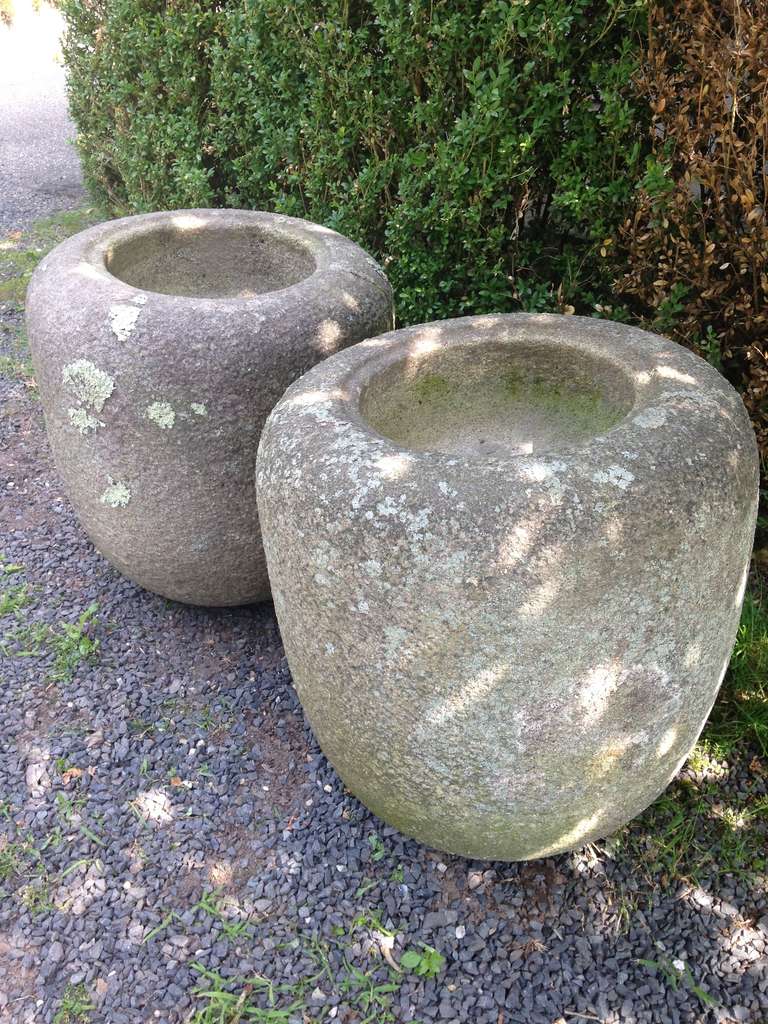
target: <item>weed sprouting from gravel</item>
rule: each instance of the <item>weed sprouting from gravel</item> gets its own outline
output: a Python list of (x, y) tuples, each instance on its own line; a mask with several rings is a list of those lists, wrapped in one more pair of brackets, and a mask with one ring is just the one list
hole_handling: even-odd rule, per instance
[(411, 949), (404, 952), (400, 960), (400, 964), (403, 969), (408, 970), (421, 977), (430, 978), (436, 978), (445, 967), (446, 960), (435, 948), (424, 943), (420, 943), (420, 949)]
[(85, 984), (81, 982), (77, 984), (68, 983), (62, 996), (58, 1011), (53, 1019), (53, 1024), (86, 1024), (90, 1019), (90, 1014), (95, 1008)]
[(50, 635), (49, 642), (55, 656), (53, 678), (58, 681), (66, 681), (71, 679), (75, 671), (81, 663), (94, 663), (100, 646), (100, 640), (93, 634), (98, 621), (98, 602), (92, 602), (74, 623), (60, 623), (58, 631)]
[(639, 958), (637, 963), (661, 974), (670, 988), (675, 992), (681, 984), (690, 990), (700, 1001), (706, 1007), (715, 1007), (719, 1004), (702, 987), (696, 983), (690, 968), (685, 962), (678, 960), (671, 960), (664, 955), (655, 960)]
[[(224, 979), (218, 972), (207, 969), (196, 961), (190, 965), (202, 978), (201, 984), (193, 990), (193, 994), (205, 1004), (192, 1017), (191, 1024), (238, 1024), (242, 1021), (252, 1021), (256, 1024), (287, 1024), (305, 1005), (303, 998), (296, 998), (301, 986), (278, 985), (261, 976), (246, 978)], [(233, 988), (240, 991), (231, 992)]]

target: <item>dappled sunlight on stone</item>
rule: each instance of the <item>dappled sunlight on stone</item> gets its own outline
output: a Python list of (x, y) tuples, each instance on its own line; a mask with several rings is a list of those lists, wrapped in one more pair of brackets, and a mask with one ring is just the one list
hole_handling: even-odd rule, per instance
[(599, 779), (611, 773), (629, 748), (635, 744), (636, 738), (632, 736), (626, 736), (614, 739), (601, 748), (589, 762), (587, 770), (592, 778)]
[(173, 226), (183, 233), (201, 230), (207, 226), (207, 221), (201, 216), (189, 213), (182, 213), (174, 215), (171, 219)]
[(427, 713), (426, 720), (428, 724), (433, 727), (442, 725), (471, 708), (473, 704), (485, 697), (495, 689), (504, 676), (506, 669), (505, 664), (500, 664), (479, 672), (448, 697), (442, 700), (438, 707)]
[(561, 581), (553, 575), (536, 587), (531, 594), (530, 598), (519, 607), (519, 613), (522, 618), (529, 619), (539, 617), (552, 603), (556, 599), (561, 588)]
[[(314, 234), (331, 235), (335, 233), (333, 230), (320, 224), (314, 223), (315, 222), (303, 221), (303, 226), (307, 231)], [(284, 220), (288, 218), (280, 218)]]
[(210, 861), (208, 865), (208, 876), (212, 885), (217, 888), (227, 886), (231, 884), (233, 879), (233, 869), (231, 861), (224, 859), (216, 859)]
[(76, 274), (85, 278), (88, 280), (103, 281), (107, 276), (106, 274), (87, 262), (81, 261), (74, 270)]
[(616, 660), (610, 664), (594, 668), (588, 674), (585, 679), (578, 687), (578, 699), (588, 722), (595, 721), (604, 715), (614, 694), (619, 686), (619, 677), (621, 666)]
[(162, 787), (157, 787), (138, 794), (131, 803), (139, 815), (146, 820), (161, 824), (168, 824), (174, 820), (174, 808), (169, 796)]
[(682, 372), (671, 366), (665, 365), (660, 365), (655, 368), (655, 374), (663, 378), (674, 380), (682, 383), (694, 385), (698, 382), (690, 375)]
[(657, 747), (656, 752), (656, 757), (663, 757), (669, 753), (674, 746), (679, 731), (674, 727), (670, 727), (663, 735)]
[(564, 849), (577, 846), (598, 830), (603, 814), (602, 807), (589, 817), (584, 817), (573, 827), (561, 835), (553, 842), (533, 851), (528, 854), (528, 859), (536, 859), (550, 856)]
[[(103, 898), (106, 894), (106, 886), (104, 866), (100, 858), (89, 861), (83, 860), (70, 866), (69, 873), (63, 876), (53, 894), (55, 906), (61, 911), (77, 917), (83, 914), (92, 903)], [(124, 883), (126, 889), (135, 883)]]
[(307, 392), (288, 398), (285, 403), (296, 406), (308, 406), (322, 403), (326, 403), (335, 400), (345, 400), (347, 396), (345, 392), (339, 389), (334, 389), (330, 390), (319, 390)]
[(529, 551), (535, 542), (537, 534), (536, 528), (539, 524), (522, 524), (514, 527), (502, 541), (499, 547), (497, 560), (495, 564), (499, 568), (509, 567), (521, 561)]
[(700, 661), (702, 652), (700, 641), (696, 640), (691, 642), (686, 648), (684, 656), (684, 666), (687, 668), (694, 668)]
[(395, 455), (391, 456), (383, 456), (375, 460), (375, 468), (379, 470), (384, 478), (390, 480), (398, 479), (404, 475), (411, 466), (413, 459), (407, 455)]
[(339, 343), (342, 336), (342, 331), (340, 325), (335, 321), (327, 319), (320, 324), (317, 332), (316, 339), (315, 348), (325, 356), (331, 355), (339, 349)]
[(749, 575), (750, 561), (748, 560), (744, 568), (740, 582), (733, 603), (734, 608), (739, 609), (743, 602)]

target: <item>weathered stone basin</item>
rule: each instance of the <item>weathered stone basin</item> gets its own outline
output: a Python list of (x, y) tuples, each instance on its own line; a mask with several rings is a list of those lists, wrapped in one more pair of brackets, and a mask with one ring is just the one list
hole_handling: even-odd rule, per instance
[(553, 315), (512, 315), (470, 318), (420, 326), (364, 342), (315, 367), (288, 390), (265, 424), (257, 465), (257, 493), (276, 610), (296, 688), (318, 741), (348, 787), (382, 819), (433, 847), (478, 858), (527, 859), (555, 854), (612, 832), (645, 808), (668, 785), (700, 733), (725, 672), (737, 628), (756, 515), (758, 453), (739, 395), (710, 365), (666, 339), (614, 323)]
[(387, 280), (371, 258), (349, 240), (321, 226), (285, 217), (250, 211), (193, 210), (156, 213), (107, 222), (69, 239), (43, 260), (30, 283), (27, 307), (29, 336), (51, 445), (66, 491), (95, 546), (121, 571), (146, 588), (174, 599), (204, 605), (231, 605), (268, 598), (269, 589), (253, 496), (253, 468), (262, 423), (287, 386), (314, 364), (339, 349), (392, 326), (392, 296)]

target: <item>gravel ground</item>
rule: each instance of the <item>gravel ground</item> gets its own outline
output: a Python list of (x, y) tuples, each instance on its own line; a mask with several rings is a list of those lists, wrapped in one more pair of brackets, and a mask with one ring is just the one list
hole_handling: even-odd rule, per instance
[(3, 232), (27, 227), (33, 220), (84, 201), (80, 164), (70, 140), (76, 134), (67, 112), (64, 71), (57, 59), (62, 23), (60, 14), (44, 4), (38, 14), (32, 10), (32, 0), (14, 0), (16, 14), (11, 28), (0, 22), (0, 228)]
[[(192, 991), (258, 975), (292, 988), (276, 994), (277, 1007), (297, 1005), (278, 1020), (359, 1022), (454, 1021), (494, 1024), (553, 1024), (560, 1021), (645, 1022), (768, 1021), (768, 901), (764, 887), (727, 879), (717, 888), (680, 887), (666, 893), (642, 880), (633, 864), (595, 850), (521, 865), (475, 863), (434, 853), (388, 829), (345, 792), (314, 742), (295, 698), (271, 605), (230, 610), (197, 609), (164, 601), (125, 580), (92, 550), (63, 495), (44, 438), (40, 405), (21, 382), (1, 381), (4, 563), (24, 566), (0, 577), (3, 590), (27, 586), (31, 603), (2, 619), (6, 643), (0, 704), (0, 1020), (49, 1023), (72, 991), (89, 992), (92, 1022), (188, 1021), (206, 1002)], [(97, 614), (82, 633), (100, 645), (92, 664), (83, 659), (68, 679), (55, 660), (57, 644), (41, 635), (77, 618), (95, 601)], [(393, 959), (426, 943), (446, 958), (435, 978), (393, 972), (381, 957), (382, 933), (394, 932)], [(694, 978), (718, 1005), (709, 1008), (691, 988)], [(266, 995), (253, 988), (248, 1006), (267, 1007)], [(687, 963), (691, 975), (679, 978), (675, 960)], [(723, 799), (745, 783), (724, 782)], [(207, 981), (193, 962), (214, 973)]]

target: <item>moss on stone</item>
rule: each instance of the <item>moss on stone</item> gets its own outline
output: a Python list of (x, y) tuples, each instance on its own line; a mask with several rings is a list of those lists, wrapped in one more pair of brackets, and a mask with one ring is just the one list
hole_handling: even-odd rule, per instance
[(416, 379), (412, 385), (412, 391), (415, 397), (419, 401), (447, 397), (452, 391), (451, 385), (447, 379), (441, 375), (437, 374), (426, 374)]

